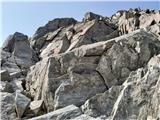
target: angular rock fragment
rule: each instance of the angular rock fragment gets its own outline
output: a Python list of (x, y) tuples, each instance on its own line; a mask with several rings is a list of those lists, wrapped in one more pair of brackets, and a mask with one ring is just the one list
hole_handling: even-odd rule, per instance
[[(110, 87), (117, 84), (122, 84), (126, 78), (127, 77), (129, 76), (130, 72), (136, 70), (136, 69), (141, 67), (148, 62), (148, 61), (153, 55), (158, 53), (160, 49), (159, 42), (154, 35), (148, 33), (143, 30), (139, 30), (125, 36), (121, 36), (121, 37), (115, 39), (116, 43), (114, 43), (110, 49), (102, 55), (102, 56), (99, 62), (97, 69), (103, 77), (107, 86)], [(141, 38), (138, 37), (141, 36)]]
[(55, 40), (51, 43), (41, 52), (40, 57), (43, 58), (47, 57), (54, 54), (54, 55), (59, 54), (64, 52), (68, 49), (69, 45), (69, 42), (67, 38), (65, 37), (67, 36), (64, 37), (60, 40)]
[(2, 70), (0, 71), (1, 81), (10, 81), (11, 79), (11, 78), (7, 70)]
[(54, 106), (53, 102), (54, 90), (58, 87), (56, 83), (55, 85), (54, 79), (61, 76), (60, 69), (60, 64), (55, 58), (51, 57), (52, 58), (46, 58), (39, 62), (34, 66), (32, 66), (30, 71), (27, 76), (27, 80), (26, 87), (27, 89), (31, 94), (34, 100), (44, 100), (44, 102), (48, 110), (53, 110), (53, 106)]
[(121, 86), (114, 86), (110, 88), (110, 89), (103, 93), (98, 94), (92, 97), (86, 101), (84, 105), (81, 106), (82, 112), (88, 115), (93, 117), (97, 117), (103, 115), (109, 116), (111, 113), (114, 105), (119, 95), (119, 94), (123, 87)]
[(24, 95), (18, 92), (16, 92), (15, 101), (16, 113), (17, 111), (18, 118), (21, 118), (29, 105), (29, 104), (31, 100)]
[(1, 115), (1, 120), (9, 120), (7, 119), (11, 120), (14, 120), (16, 117), (15, 108), (14, 104), (15, 102), (14, 95), (10, 93), (4, 92), (0, 92), (1, 99), (0, 100), (1, 108), (0, 117)]
[(70, 25), (75, 24), (77, 21), (75, 19), (71, 18), (58, 18), (56, 19), (55, 19), (51, 21), (48, 22), (45, 26), (38, 28), (34, 35), (33, 36), (30, 41), (32, 46), (34, 50), (40, 50), (43, 46), (45, 44), (45, 40), (47, 36), (45, 36), (48, 32), (52, 32), (60, 28), (61, 27), (66, 27)]
[(101, 16), (91, 12), (86, 12), (88, 13), (85, 13), (84, 21), (90, 21), (96, 19), (98, 20), (104, 18)]
[[(37, 57), (34, 52), (30, 46), (30, 44), (28, 40), (28, 37), (25, 35), (21, 33), (17, 32), (13, 34), (12, 37), (10, 37), (7, 39), (2, 47), (2, 53), (3, 51), (2, 60), (4, 61), (2, 65), (2, 69), (6, 69), (10, 72), (14, 72), (24, 70), (22, 69), (27, 69), (37, 61)], [(12, 69), (15, 68), (16, 70)], [(10, 69), (11, 67), (11, 71)]]
[[(94, 118), (85, 114), (83, 114), (75, 118), (69, 120), (98, 120), (99, 119)], [(100, 119), (99, 120), (100, 120)]]
[(80, 66), (76, 66), (70, 69), (70, 80), (69, 82), (65, 82), (60, 85), (57, 89), (55, 93), (55, 97), (54, 100), (55, 104), (54, 108), (56, 109), (64, 107), (68, 105), (73, 104), (77, 106), (78, 106), (82, 105), (84, 101), (98, 93), (104, 92), (107, 89), (103, 80), (99, 74), (94, 70), (94, 65), (89, 66), (91, 67), (86, 67), (86, 65), (78, 65)]
[[(103, 21), (93, 20), (91, 21), (89, 21), (84, 24), (81, 23), (81, 25), (77, 25), (76, 27), (76, 24), (74, 28), (77, 34), (74, 35), (71, 40), (71, 44), (69, 48), (68, 47), (68, 51), (69, 51), (77, 47), (79, 47), (83, 45), (89, 44), (97, 42), (101, 41), (99, 40), (103, 41), (107, 40), (106, 38), (102, 39), (102, 36), (105, 36), (111, 34), (115, 30), (110, 27), (106, 25), (105, 24)], [(118, 36), (113, 36), (113, 38), (116, 37)], [(110, 38), (112, 38), (111, 36)]]
[(36, 116), (39, 115), (44, 114), (46, 112), (46, 108), (44, 103), (43, 100), (36, 100), (31, 102), (29, 108), (30, 106), (30, 108), (34, 113)]
[(12, 84), (8, 82), (1, 81), (0, 84), (0, 91), (3, 92), (13, 93), (14, 91)]
[(60, 120), (69, 119), (74, 118), (82, 114), (79, 108), (73, 105), (69, 105), (69, 106), (63, 108), (52, 112), (46, 114), (41, 116), (29, 119), (30, 120), (47, 120), (45, 119), (53, 120), (51, 119), (55, 120), (53, 119)]
[(159, 102), (159, 97), (157, 96), (159, 93), (159, 88), (160, 68), (159, 64), (160, 60), (159, 54), (158, 56), (154, 57), (149, 61), (146, 72), (143, 72), (146, 70), (140, 69), (139, 69), (135, 72), (132, 73), (123, 85), (124, 87), (120, 93), (115, 103), (111, 114), (110, 119), (147, 119), (151, 118), (152, 119), (156, 119), (160, 117), (159, 114), (160, 109), (159, 108), (160, 100)]
[(14, 91), (24, 92), (23, 91), (25, 90), (25, 86), (26, 82), (24, 78), (19, 78), (15, 79), (9, 83), (11, 84)]

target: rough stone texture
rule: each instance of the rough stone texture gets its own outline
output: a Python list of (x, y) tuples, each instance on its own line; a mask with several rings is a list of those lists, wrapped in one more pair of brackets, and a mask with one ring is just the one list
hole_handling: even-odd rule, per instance
[(44, 35), (48, 32), (52, 32), (56, 30), (61, 27), (66, 27), (72, 24), (75, 24), (77, 21), (75, 19), (71, 18), (58, 18), (56, 19), (55, 19), (51, 21), (48, 22), (45, 26), (38, 28), (34, 35), (33, 36), (30, 41), (32, 46), (35, 50), (40, 50), (45, 42), (46, 36)]
[(86, 14), (85, 12), (84, 21), (90, 21), (95, 19), (99, 19), (97, 20), (102, 19), (102, 16), (101, 15), (97, 15), (97, 14), (91, 12), (87, 12)]
[(14, 91), (16, 91), (23, 92), (25, 88), (25, 84), (26, 82), (24, 78), (18, 78), (13, 80), (9, 83), (11, 84)]
[(11, 83), (2, 81), (0, 83), (0, 91), (3, 92), (13, 93), (14, 91), (14, 90)]
[[(8, 71), (9, 73), (5, 72), (1, 72), (0, 90), (2, 93), (2, 115), (4, 120), (29, 119), (42, 120), (51, 119), (62, 120), (66, 119), (113, 120), (156, 120), (160, 119), (160, 90), (159, 92), (160, 84), (160, 31), (159, 27), (160, 17), (160, 11), (148, 10), (142, 10), (138, 8), (125, 10), (120, 10), (115, 14), (110, 17), (104, 17), (91, 12), (86, 13), (83, 21), (78, 22), (72, 18), (58, 18), (48, 22), (45, 26), (38, 28), (34, 35), (28, 40), (27, 36), (18, 32), (8, 37), (0, 50), (1, 54), (1, 58), (0, 59), (2, 71)], [(2, 73), (8, 73), (3, 76)]]
[[(150, 34), (143, 30), (139, 30), (130, 34), (110, 40), (98, 43), (87, 45), (82, 46), (72, 51), (55, 56), (51, 56), (42, 60), (35, 65), (31, 67), (30, 71), (27, 77), (27, 83), (28, 89), (35, 100), (44, 100), (45, 103), (49, 111), (56, 109), (60, 107), (63, 107), (70, 104), (70, 102), (74, 103), (79, 106), (87, 99), (98, 93), (103, 92), (105, 89), (98, 90), (97, 87), (100, 86), (105, 86), (105, 88), (110, 87), (113, 85), (122, 84), (128, 76), (131, 71), (135, 70), (139, 67), (143, 66), (143, 64), (147, 63), (150, 58), (155, 54), (159, 53), (159, 42), (154, 35)], [(77, 71), (82, 71), (79, 73), (75, 73), (71, 74), (68, 70), (69, 66), (74, 68), (75, 65), (79, 65), (86, 66), (82, 70), (77, 68)], [(110, 57), (113, 63), (108, 63), (109, 67), (104, 66), (104, 64), (107, 64), (106, 61), (102, 62), (103, 56), (105, 54)], [(112, 78), (112, 72), (108, 72), (110, 64), (112, 66), (112, 70), (115, 74)], [(94, 84), (96, 84), (95, 87), (91, 84), (87, 84), (89, 81)], [(92, 76), (97, 77), (97, 81), (94, 80)], [(65, 98), (66, 95), (70, 100), (66, 101)], [(81, 97), (81, 101), (77, 100), (79, 95)], [(99, 65), (97, 69), (99, 72), (96, 71), (97, 64)], [(83, 82), (87, 82), (84, 87)], [(91, 93), (86, 93), (86, 91), (91, 91)], [(100, 56), (102, 56), (100, 62), (99, 60)], [(88, 71), (88, 75), (84, 71)], [(68, 93), (65, 93), (65, 88)], [(139, 58), (138, 56), (144, 56), (142, 57)], [(75, 81), (79, 80), (79, 82)], [(65, 75), (62, 77), (60, 76)], [(70, 88), (69, 90), (66, 89)], [(90, 62), (90, 64), (87, 63)], [(75, 95), (78, 94), (78, 96)]]
[[(77, 26), (76, 24), (74, 28), (77, 34), (74, 35), (71, 40), (71, 44), (68, 50), (69, 51), (73, 49), (82, 45), (90, 44), (93, 43), (101, 41), (99, 40), (103, 41), (108, 39), (103, 39), (102, 40), (102, 36), (106, 36), (112, 33), (113, 32), (115, 31), (110, 27), (106, 25), (105, 26), (105, 22), (96, 20), (91, 20), (93, 21), (89, 21), (84, 24), (82, 23), (78, 25)], [(116, 35), (112, 37), (117, 37)], [(100, 37), (101, 39), (99, 39)]]
[[(27, 76), (27, 90), (29, 90), (31, 94), (32, 95), (34, 100), (44, 100), (44, 101), (46, 105), (47, 109), (52, 110), (53, 110), (53, 106), (54, 106), (53, 102), (54, 90), (58, 87), (57, 84), (51, 84), (54, 83), (54, 78), (59, 77), (60, 75), (60, 65), (58, 61), (56, 61), (56, 59), (52, 57), (53, 58), (46, 58), (39, 62), (34, 66), (32, 66), (30, 71)], [(51, 86), (53, 87), (50, 87)]]
[(0, 114), (1, 120), (12, 120), (16, 118), (15, 108), (14, 103), (15, 99), (14, 101), (14, 95), (13, 95), (10, 93), (4, 92), (0, 92), (1, 100), (0, 98), (1, 110)]
[[(139, 30), (127, 36), (123, 36), (124, 38), (117, 39), (117, 43), (114, 43), (110, 49), (102, 55), (98, 66), (97, 69), (100, 72), (104, 79), (107, 86), (110, 87), (117, 84), (122, 84), (124, 81), (126, 77), (128, 77), (130, 72), (142, 66), (148, 62), (148, 61), (153, 55), (158, 53), (160, 49), (160, 46), (155, 44), (154, 39), (157, 37), (155, 37), (151, 34), (149, 34), (143, 30), (141, 31), (139, 31)], [(158, 42), (158, 38), (156, 41)], [(138, 36), (140, 35), (141, 37)]]
[(54, 54), (57, 54), (65, 52), (68, 48), (69, 46), (69, 42), (67, 38), (66, 37), (65, 35), (62, 39), (61, 37), (61, 40), (58, 39), (53, 41), (53, 42), (48, 45), (47, 46), (41, 53), (40, 56), (42, 58), (44, 58)]
[(11, 79), (11, 78), (7, 70), (2, 70), (0, 71), (1, 81), (10, 81)]
[(135, 30), (140, 28), (144, 28), (148, 27), (157, 23), (158, 24), (160, 20), (160, 13), (158, 12), (151, 12), (151, 10), (149, 14), (143, 11), (137, 9), (133, 10), (133, 9), (129, 11), (122, 11), (118, 13), (114, 16), (116, 20), (118, 23), (118, 27), (120, 31), (120, 34), (124, 34), (129, 33)]
[(30, 101), (31, 100), (24, 95), (18, 92), (16, 92), (15, 100), (15, 104), (17, 115), (18, 113), (18, 118), (21, 118), (24, 113), (29, 105)]
[(94, 95), (97, 93), (100, 93), (105, 91), (106, 89), (106, 87), (104, 83), (102, 78), (101, 77), (92, 67), (90, 68), (85, 65), (81, 65), (70, 68), (70, 80), (72, 81), (62, 83), (57, 89), (55, 93), (55, 99), (54, 97), (55, 105), (55, 109), (67, 106), (68, 105), (73, 104), (77, 106), (80, 106), (85, 100)]
[(69, 105), (69, 106), (63, 108), (52, 112), (46, 114), (41, 116), (30, 119), (28, 120), (47, 120), (45, 119), (51, 120), (55, 120), (53, 119), (57, 120), (61, 120), (73, 118), (78, 116), (82, 114), (79, 108), (73, 105)]
[(159, 102), (160, 104), (158, 93), (159, 95), (160, 71), (159, 73), (160, 67), (160, 57), (159, 55), (154, 57), (149, 61), (147, 68), (147, 70), (144, 74), (144, 70), (142, 69), (137, 70), (136, 72), (131, 74), (129, 78), (127, 79), (123, 85), (124, 87), (120, 93), (117, 100), (114, 105), (111, 115), (110, 119), (149, 119), (149, 118), (153, 119), (157, 119), (160, 117), (159, 114), (160, 111), (159, 106)]
[(37, 61), (36, 56), (34, 53), (34, 52), (30, 46), (30, 44), (28, 40), (28, 37), (25, 35), (21, 33), (16, 32), (16, 33), (13, 34), (12, 37), (10, 37), (7, 39), (2, 47), (2, 51), (1, 49), (2, 54), (2, 58), (1, 58), (3, 62), (1, 63), (2, 69), (6, 69), (10, 72), (21, 71), (23, 69), (27, 69)]
[(159, 36), (159, 41), (160, 39), (160, 24), (154, 24), (154, 25), (147, 27), (146, 26), (146, 30), (147, 30), (153, 33), (153, 34), (157, 34), (155, 35)]
[(36, 101), (32, 101), (30, 104), (30, 106), (29, 106), (32, 111), (33, 111), (36, 116), (37, 116), (46, 112), (46, 108), (44, 103), (43, 100), (34, 100)]
[(71, 119), (68, 120), (99, 120), (97, 119), (96, 119), (85, 114), (83, 114), (75, 118)]
[(110, 88), (110, 89), (103, 93), (98, 94), (93, 97), (92, 97), (86, 101), (84, 105), (81, 106), (82, 112), (83, 112), (88, 115), (95, 117), (97, 117), (101, 115), (104, 115), (109, 116), (111, 114), (113, 107), (113, 106), (117, 99), (121, 90), (124, 87), (120, 86), (114, 86)]

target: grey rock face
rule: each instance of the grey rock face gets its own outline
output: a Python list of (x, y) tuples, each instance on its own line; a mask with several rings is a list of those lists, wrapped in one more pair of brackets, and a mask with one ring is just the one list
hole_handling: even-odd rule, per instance
[[(114, 29), (113, 29), (110, 27), (106, 25), (105, 26), (105, 22), (96, 20), (91, 20), (93, 21), (89, 21), (84, 24), (82, 22), (81, 24), (76, 26), (76, 24), (74, 28), (77, 34), (74, 35), (71, 40), (71, 44), (69, 48), (68, 47), (68, 51), (69, 51), (77, 47), (79, 47), (83, 45), (89, 44), (101, 41), (103, 41), (107, 40), (106, 38), (102, 38), (102, 36), (106, 36), (112, 33), (113, 31), (114, 33)], [(112, 37), (117, 37), (116, 35)]]
[(69, 120), (99, 120), (97, 119), (96, 119), (85, 114), (83, 114), (75, 118)]
[(7, 39), (2, 47), (2, 58), (1, 58), (3, 62), (2, 63), (2, 69), (6, 69), (10, 72), (21, 71), (23, 69), (28, 69), (29, 67), (30, 66), (34, 64), (35, 62), (36, 61), (32, 58), (36, 58), (36, 57), (31, 47), (30, 46), (30, 42), (29, 44), (28, 38), (25, 34), (24, 36), (22, 33), (19, 33), (17, 32), (13, 34), (12, 37), (10, 37)]
[(3, 92), (13, 93), (14, 91), (12, 84), (8, 82), (1, 81), (0, 84), (0, 91)]
[(117, 18), (118, 24), (119, 27), (118, 27), (122, 35), (123, 34), (129, 33), (137, 29), (141, 28), (145, 28), (155, 24), (158, 24), (160, 20), (160, 13), (156, 12), (152, 12), (149, 14), (143, 11), (139, 10), (130, 10), (132, 11), (127, 11), (121, 12), (120, 16)]
[(62, 39), (62, 40), (57, 39), (59, 40), (55, 40), (51, 43), (41, 52), (40, 57), (43, 58), (47, 57), (54, 54), (56, 55), (57, 54), (65, 52), (68, 48), (69, 46), (69, 42), (67, 38), (66, 37), (65, 35)]
[(46, 58), (39, 62), (34, 66), (31, 67), (30, 71), (27, 76), (27, 90), (29, 90), (35, 101), (36, 100), (44, 100), (46, 106), (48, 110), (53, 110), (53, 106), (54, 106), (53, 102), (54, 90), (58, 87), (56, 83), (55, 81), (54, 83), (54, 78), (59, 77), (60, 75), (60, 64), (56, 59), (52, 57), (53, 58)]
[(112, 120), (115, 119), (139, 119), (137, 120), (143, 119), (141, 120), (150, 119), (155, 119), (159, 118), (159, 106), (158, 104), (160, 103), (158, 95), (159, 93), (157, 88), (159, 87), (159, 81), (160, 75), (159, 71), (160, 67), (159, 61), (160, 59), (159, 55), (157, 55), (150, 60), (147, 66), (147, 68), (141, 68), (136, 71), (133, 72), (132, 71), (130, 75), (123, 84), (122, 86), (115, 86), (111, 87), (108, 91), (104, 92), (105, 93), (98, 94), (95, 96), (86, 101), (86, 103), (81, 107), (83, 112), (86, 114), (96, 117), (104, 114), (107, 118)]
[[(154, 37), (154, 36), (151, 35), (144, 31), (137, 31), (132, 34), (123, 37), (126, 37), (117, 39), (117, 43), (114, 43), (112, 47), (106, 52), (105, 52), (101, 58), (98, 66), (97, 69), (101, 74), (105, 80), (106, 85), (109, 87), (110, 87), (117, 84), (122, 84), (124, 81), (126, 77), (128, 77), (130, 72), (142, 66), (147, 63), (149, 59), (154, 55), (152, 54), (156, 54), (158, 53), (160, 48), (158, 44), (156, 45), (157, 44), (153, 41)], [(140, 38), (139, 39), (139, 34), (142, 37)], [(156, 41), (158, 42), (158, 38)]]
[(1, 54), (0, 60), (2, 69), (0, 73), (1, 75), (0, 89), (1, 93), (1, 112), (2, 120), (30, 119), (31, 120), (85, 120), (156, 120), (160, 119), (160, 90), (160, 33), (159, 25), (160, 19), (159, 12), (147, 10), (146, 11), (138, 9), (131, 9), (127, 11), (123, 10), (119, 11), (111, 17), (105, 17), (89, 12), (85, 14), (85, 17), (82, 22), (78, 22), (72, 18), (58, 18), (48, 22), (45, 26), (38, 28), (34, 35), (28, 40), (27, 36), (18, 32), (8, 37), (0, 50)]
[[(74, 49), (83, 45), (94, 43), (100, 41), (104, 41), (118, 36), (118, 31), (114, 29), (103, 21), (99, 21), (95, 19), (84, 23), (78, 23), (74, 25), (69, 25), (69, 26), (64, 28), (62, 27), (52, 32), (47, 33), (42, 37), (39, 38), (40, 40), (36, 41), (42, 45), (37, 50), (37, 51), (40, 55), (41, 58), (47, 57), (48, 56), (66, 52), (66, 51), (70, 51)], [(42, 43), (41, 43), (41, 39), (44, 42)], [(40, 45), (34, 45), (38, 47)]]
[[(75, 105), (81, 105), (87, 99), (98, 93), (104, 92), (105, 89), (114, 85), (118, 85), (122, 84), (129, 75), (130, 72), (137, 69), (142, 66), (139, 66), (147, 63), (150, 58), (155, 54), (157, 54), (159, 47), (159, 43), (155, 36), (146, 32), (143, 30), (138, 30), (133, 33), (117, 38), (111, 40), (93, 44), (82, 46), (72, 51), (58, 55), (45, 58), (34, 66), (32, 66), (28, 74), (27, 79), (27, 83), (28, 89), (35, 100), (44, 100), (45, 103), (49, 111), (54, 110), (52, 109), (63, 107), (70, 104), (70, 102), (75, 103)], [(74, 72), (69, 72), (68, 68), (75, 66), (78, 73)], [(109, 56), (111, 60), (104, 58), (108, 60), (103, 61), (104, 55)], [(150, 49), (149, 47), (150, 43), (154, 45)], [(92, 84), (87, 84), (89, 81), (95, 85), (93, 87)], [(102, 89), (97, 89), (98, 86), (101, 86)], [(138, 42), (142, 43), (138, 46)], [(82, 82), (86, 82), (85, 86)], [(68, 101), (64, 100), (68, 97)], [(144, 57), (142, 59), (139, 55)], [(94, 78), (98, 79), (96, 82)], [(76, 66), (80, 67), (79, 70)], [(110, 69), (113, 72), (109, 72)], [(68, 93), (64, 92), (68, 90)], [(78, 98), (79, 95), (82, 98)], [(90, 92), (85, 93), (89, 90)], [(96, 70), (97, 67), (98, 73)], [(89, 73), (82, 72), (84, 71)], [(76, 99), (82, 99), (80, 100)]]
[[(148, 64), (146, 73), (144, 75), (142, 70), (143, 69), (141, 69), (136, 72), (131, 74), (131, 75), (126, 81), (123, 85), (125, 86), (119, 95), (119, 96), (113, 108), (112, 114), (111, 115), (111, 119), (147, 119), (152, 118), (150, 119), (155, 119), (159, 118), (159, 105), (158, 107), (159, 101), (159, 97), (157, 96), (159, 92), (156, 91), (158, 91), (157, 88), (159, 85), (159, 79), (160, 75), (159, 70), (159, 56), (156, 56), (151, 59)], [(152, 107), (154, 106), (152, 105), (157, 105), (157, 106)]]
[(75, 19), (71, 18), (60, 18), (58, 19), (58, 18), (51, 21), (48, 22), (45, 26), (38, 28), (34, 35), (33, 36), (30, 42), (31, 42), (32, 47), (36, 50), (40, 50), (45, 42), (45, 34), (48, 32), (52, 32), (56, 30), (61, 27), (66, 27), (72, 24), (75, 24), (77, 21)]
[(86, 14), (85, 12), (84, 21), (90, 21), (95, 19), (99, 20), (103, 18), (101, 15), (97, 15), (97, 14), (91, 12), (87, 12)]
[(86, 101), (84, 105), (81, 106), (82, 112), (83, 112), (88, 115), (95, 117), (97, 117), (101, 115), (104, 115), (109, 116), (111, 113), (114, 105), (119, 95), (119, 94), (123, 87), (121, 86), (114, 86), (110, 88), (110, 89), (103, 93), (98, 94), (93, 97), (92, 97)]
[(17, 32), (15, 33), (13, 34), (15, 35), (10, 35), (5, 41), (2, 47), (3, 50), (7, 51), (12, 53), (14, 50), (15, 43), (19, 41), (24, 41), (22, 42), (27, 41), (28, 37), (27, 36), (22, 34), (22, 33)]
[(36, 100), (31, 102), (29, 108), (30, 106), (30, 108), (34, 113), (37, 117), (38, 115), (41, 114), (42, 114), (46, 112), (46, 108), (44, 103), (43, 100)]
[(24, 113), (29, 105), (30, 101), (31, 100), (24, 95), (18, 92), (16, 92), (15, 103), (16, 111), (18, 115), (18, 118), (21, 118)]
[(73, 118), (78, 116), (82, 114), (79, 108), (73, 105), (69, 105), (69, 106), (63, 108), (52, 112), (46, 114), (41, 116), (29, 119), (30, 120), (44, 120), (49, 119), (47, 120), (52, 120), (56, 119), (57, 120), (61, 120)]
[(93, 96), (97, 93), (100, 93), (105, 91), (106, 89), (106, 87), (104, 83), (102, 78), (101, 77), (93, 68), (85, 67), (86, 65), (81, 65), (71, 68), (70, 75), (70, 82), (66, 82), (62, 83), (56, 91), (55, 94), (54, 103), (55, 101), (55, 109), (67, 106), (68, 105), (73, 104), (79, 106), (83, 103), (84, 103), (84, 101), (92, 96)]
[(7, 70), (2, 70), (0, 71), (1, 81), (10, 81), (11, 79), (11, 78)]
[(0, 101), (1, 107), (1, 111), (0, 116), (1, 114), (1, 120), (9, 120), (7, 119), (11, 120), (12, 118), (12, 120), (16, 118), (15, 108), (14, 103), (15, 99), (14, 101), (14, 95), (13, 95), (10, 93), (5, 92), (1, 92), (0, 94), (1, 98)]

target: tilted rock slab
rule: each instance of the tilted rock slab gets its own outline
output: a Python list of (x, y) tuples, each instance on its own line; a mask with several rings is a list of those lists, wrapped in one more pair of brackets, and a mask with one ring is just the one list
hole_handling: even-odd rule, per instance
[(82, 114), (80, 109), (77, 107), (73, 105), (69, 105), (69, 106), (63, 108), (52, 112), (48, 113), (44, 115), (29, 119), (27, 120), (61, 120), (74, 118)]

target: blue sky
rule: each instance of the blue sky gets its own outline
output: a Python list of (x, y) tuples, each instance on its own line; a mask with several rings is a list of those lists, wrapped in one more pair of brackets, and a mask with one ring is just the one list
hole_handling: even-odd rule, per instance
[(0, 45), (1, 47), (2, 43), (6, 38), (9, 34), (12, 34), (17, 31), (21, 32), (28, 35), (28, 36), (32, 36), (38, 27), (42, 26), (48, 22), (50, 20), (55, 19), (53, 18), (68, 17), (72, 17), (80, 21), (81, 21), (84, 15), (87, 11), (91, 11), (98, 14), (105, 16), (110, 16), (118, 10), (122, 9), (126, 9), (139, 7), (145, 9), (147, 8), (159, 10), (160, 4), (158, 1), (153, 1), (146, 2), (148, 1), (134, 2), (125, 1), (123, 2), (107, 2), (109, 1), (104, 2), (100, 1), (102, 2), (3, 2), (1, 7), (1, 11), (0, 12), (2, 12), (0, 22), (2, 27), (2, 31), (0, 35)]

